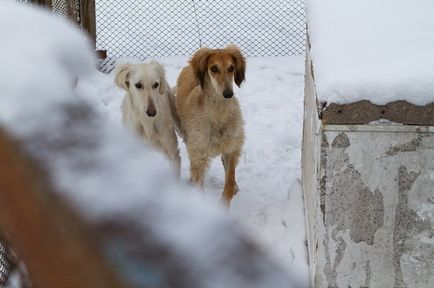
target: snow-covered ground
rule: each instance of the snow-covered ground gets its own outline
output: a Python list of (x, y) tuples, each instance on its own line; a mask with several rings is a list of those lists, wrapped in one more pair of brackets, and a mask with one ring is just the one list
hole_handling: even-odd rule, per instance
[[(297, 270), (301, 276), (307, 278), (308, 270), (306, 261), (304, 217), (302, 194), (299, 183), (300, 171), (300, 158), (303, 116), (304, 56), (288, 56), (290, 57), (249, 58), (245, 84), (235, 92), (240, 102), (245, 122), (246, 138), (243, 155), (237, 168), (237, 180), (241, 191), (234, 197), (229, 214), (267, 250), (285, 265)], [(105, 115), (121, 125), (120, 105), (125, 93), (113, 85), (113, 75), (97, 73), (92, 81), (79, 83), (79, 89), (91, 94), (94, 105)], [(224, 184), (224, 174), (220, 159), (215, 158), (205, 180), (206, 195), (217, 203)], [(158, 59), (165, 67), (168, 80), (171, 86), (176, 83), (176, 78), (181, 69), (188, 62), (186, 57)], [(180, 141), (182, 162), (181, 179), (187, 183), (189, 176), (189, 162), (184, 143)]]

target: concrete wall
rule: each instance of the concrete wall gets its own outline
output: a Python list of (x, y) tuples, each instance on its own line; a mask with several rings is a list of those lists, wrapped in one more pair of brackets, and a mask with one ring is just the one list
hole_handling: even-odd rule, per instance
[(307, 218), (307, 231), (309, 259), (313, 287), (412, 287), (421, 288), (434, 287), (434, 127), (397, 125), (322, 125), (317, 107), (313, 74), (309, 57), (306, 59), (305, 119), (303, 137), (302, 174)]
[(305, 91), (304, 118), (302, 148), (302, 183), (304, 192), (304, 196), (306, 216), (306, 230), (308, 245), (309, 266), (311, 270), (311, 281), (313, 284), (315, 272), (313, 271), (317, 265), (316, 246), (317, 248), (317, 216), (315, 212), (319, 209), (319, 193), (316, 193), (319, 179), (320, 139), (320, 134), (321, 124), (318, 118), (317, 106), (315, 90), (313, 78), (312, 68), (309, 55), (307, 55), (305, 71)]
[(319, 193), (320, 197), (320, 211), (315, 211), (319, 216), (317, 239), (319, 243), (315, 286), (322, 287), (434, 287), (434, 240), (433, 236), (434, 210), (434, 129), (425, 127), (353, 126), (325, 126), (322, 135)]

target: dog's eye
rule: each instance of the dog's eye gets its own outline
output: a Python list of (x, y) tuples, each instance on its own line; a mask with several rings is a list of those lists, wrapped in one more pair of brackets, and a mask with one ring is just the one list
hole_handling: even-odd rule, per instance
[(159, 85), (158, 81), (157, 83), (156, 81), (152, 86), (153, 89), (156, 89)]
[(141, 89), (143, 87), (141, 83), (136, 83), (135, 86), (137, 89)]
[(215, 65), (214, 65), (210, 67), (210, 70), (214, 73), (218, 72), (218, 67)]
[(233, 72), (234, 72), (235, 67), (232, 65), (228, 68), (228, 72), (232, 73)]

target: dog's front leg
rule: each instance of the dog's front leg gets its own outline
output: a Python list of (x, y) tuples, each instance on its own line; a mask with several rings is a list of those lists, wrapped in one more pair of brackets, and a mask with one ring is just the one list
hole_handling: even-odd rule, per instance
[(231, 154), (224, 154), (222, 157), (223, 164), (225, 169), (225, 184), (224, 189), (221, 200), (227, 208), (229, 207), (232, 199), (238, 190), (238, 186), (236, 182), (235, 175), (235, 169), (239, 158), (241, 154), (236, 152)]
[(192, 157), (190, 154), (190, 174), (191, 176), (190, 181), (194, 184), (198, 186), (203, 190), (204, 188), (204, 177), (207, 170), (209, 166), (209, 158), (207, 157)]
[(180, 153), (176, 136), (174, 129), (172, 132), (167, 134), (162, 140), (162, 144), (164, 145), (164, 149), (166, 154), (170, 160), (171, 164), (174, 168), (177, 174), (178, 178), (180, 178), (181, 162)]
[[(224, 154), (221, 156), (221, 160), (224, 168), (225, 174), (225, 184), (228, 180), (228, 178), (229, 172), (228, 165), (225, 164), (228, 163), (228, 154)], [(235, 179), (235, 189), (234, 196), (239, 190), (239, 188), (237, 183)]]
[(167, 155), (170, 161), (171, 165), (175, 171), (178, 178), (178, 179), (180, 178), (181, 168), (181, 160), (179, 152), (179, 150), (176, 146), (175, 149), (167, 151), (166, 150), (166, 155)]

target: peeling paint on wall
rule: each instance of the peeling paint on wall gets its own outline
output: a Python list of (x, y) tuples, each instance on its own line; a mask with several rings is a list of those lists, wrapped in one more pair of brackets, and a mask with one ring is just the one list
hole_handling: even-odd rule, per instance
[[(321, 150), (321, 168), (322, 174), (320, 185), (321, 200), (320, 204), (322, 212), (325, 229), (323, 244), (325, 248), (325, 261), (324, 272), (328, 287), (337, 287), (337, 270), (344, 256), (347, 244), (341, 234), (348, 230), (352, 241), (356, 243), (364, 242), (368, 245), (373, 245), (375, 234), (378, 229), (383, 225), (384, 211), (383, 202), (383, 196), (378, 189), (372, 192), (363, 181), (360, 174), (351, 162), (346, 150), (351, 144), (347, 135), (342, 132), (337, 135), (330, 146), (324, 133)], [(365, 282), (369, 283), (370, 273), (369, 263), (367, 266), (366, 278)], [(333, 240), (334, 254), (333, 260), (329, 251), (331, 248), (330, 240)], [(330, 232), (330, 227), (334, 227), (331, 231)]]
[(346, 134), (342, 132), (337, 136), (336, 136), (334, 140), (333, 139), (332, 147), (335, 148), (348, 148), (346, 147), (350, 146), (350, 142)]
[(398, 173), (398, 205), (396, 206), (395, 219), (395, 224), (393, 236), (393, 260), (395, 276), (395, 280), (394, 287), (406, 287), (406, 283), (404, 283), (401, 265), (401, 258), (406, 249), (406, 240), (412, 238), (410, 237), (421, 233), (424, 231), (431, 231), (431, 223), (422, 220), (415, 211), (408, 207), (408, 194), (417, 178), (419, 177), (420, 171), (416, 172), (412, 171), (408, 172), (406, 166), (400, 166)]
[(416, 150), (421, 144), (423, 139), (423, 135), (421, 134), (419, 134), (417, 138), (412, 139), (410, 142), (394, 146), (391, 146), (385, 154), (388, 156), (394, 156), (401, 152), (407, 152), (416, 151)]
[(362, 286), (365, 287), (371, 287), (371, 283), (370, 285), (371, 279), (371, 271), (370, 260), (367, 260), (365, 265), (364, 267), (366, 276), (364, 285)]
[(332, 180), (330, 189), (327, 193), (326, 208), (326, 219), (327, 225), (336, 226), (336, 229), (342, 232), (349, 229), (351, 238), (355, 243), (365, 242), (369, 245), (373, 244), (375, 232), (383, 225), (384, 212), (383, 205), (383, 196), (378, 189), (373, 192), (366, 185), (361, 178), (360, 172), (355, 169), (345, 149), (351, 145), (349, 140), (345, 133), (340, 133), (333, 141), (330, 156), (330, 165), (327, 167), (326, 174), (331, 174), (327, 178)]
[(327, 176), (325, 172), (327, 167), (328, 152), (328, 147), (329, 145), (326, 134), (322, 130), (321, 132), (322, 136), (321, 147), (320, 168), (321, 172), (320, 177), (320, 207), (322, 214), (322, 218), (324, 225), (325, 223), (325, 208), (326, 190)]
[(415, 287), (419, 288), (434, 287), (434, 232), (433, 223), (434, 207), (432, 198), (434, 194), (434, 179), (431, 175), (434, 170), (434, 133), (415, 131), (407, 133), (401, 131), (397, 133), (392, 132), (339, 130), (328, 126), (331, 130), (321, 130), (319, 168), (319, 174), (316, 192), (319, 196), (316, 216), (317, 238), (313, 243), (319, 243), (315, 250), (317, 258), (314, 279), (314, 287), (351, 287), (388, 288)]

